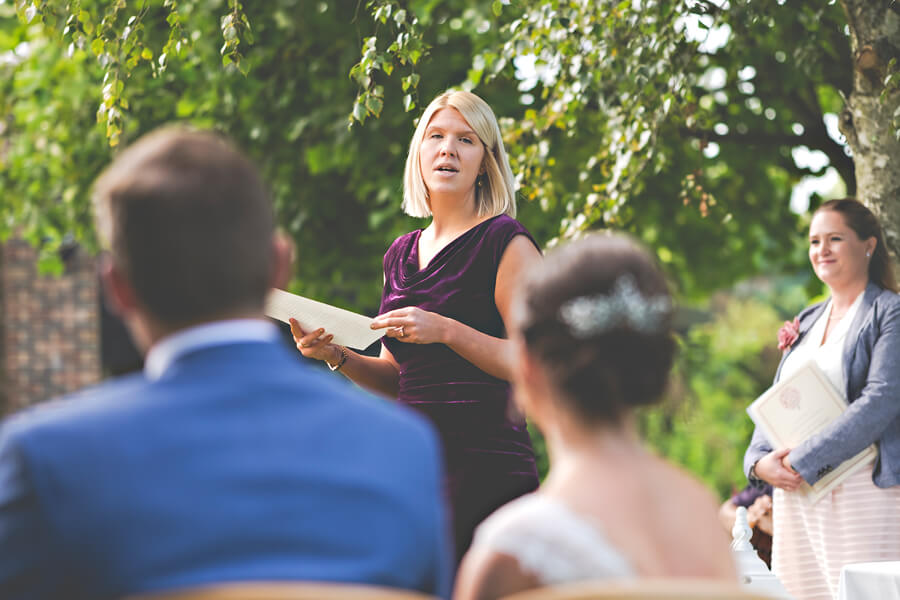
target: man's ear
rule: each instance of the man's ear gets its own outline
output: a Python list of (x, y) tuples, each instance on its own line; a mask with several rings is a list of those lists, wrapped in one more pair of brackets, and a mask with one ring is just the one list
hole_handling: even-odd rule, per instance
[(273, 256), (272, 275), (270, 286), (274, 288), (286, 288), (291, 278), (294, 255), (294, 246), (293, 241), (281, 232), (277, 232), (273, 235), (272, 242), (272, 252)]
[(137, 306), (137, 297), (133, 288), (121, 270), (109, 255), (103, 255), (100, 259), (99, 267), (103, 290), (110, 306), (117, 315), (124, 317), (133, 312)]

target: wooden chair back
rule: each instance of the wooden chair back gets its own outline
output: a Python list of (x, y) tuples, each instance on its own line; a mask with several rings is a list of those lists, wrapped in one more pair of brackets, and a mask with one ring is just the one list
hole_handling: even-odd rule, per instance
[(408, 590), (369, 585), (348, 584), (324, 582), (231, 582), (206, 586), (166, 591), (157, 593), (129, 596), (124, 600), (437, 600), (433, 596)]
[(648, 579), (646, 580), (622, 581), (599, 580), (556, 585), (533, 589), (508, 596), (502, 600), (772, 600), (767, 596), (763, 596), (749, 591), (736, 583), (689, 579)]

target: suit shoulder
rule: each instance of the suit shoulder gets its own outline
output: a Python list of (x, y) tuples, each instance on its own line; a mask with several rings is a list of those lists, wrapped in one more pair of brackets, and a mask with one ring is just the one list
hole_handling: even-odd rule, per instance
[(384, 432), (385, 437), (400, 435), (406, 432), (418, 438), (426, 438), (430, 444), (436, 437), (436, 433), (428, 420), (408, 407), (363, 390), (341, 377), (337, 377), (320, 369), (314, 369), (302, 364), (297, 364), (298, 375), (289, 375), (288, 379), (294, 381), (303, 380), (303, 392), (321, 397), (324, 401), (318, 404), (320, 409), (340, 413), (342, 421), (347, 425), (358, 422), (359, 426), (368, 430)]
[(404, 433), (429, 445), (436, 443), (437, 435), (431, 423), (425, 418), (406, 406), (376, 397), (357, 398), (360, 418), (376, 422), (386, 435), (395, 435)]
[(76, 392), (40, 403), (9, 416), (2, 424), (2, 437), (7, 440), (14, 439), (22, 440), (41, 436), (49, 432), (67, 429), (75, 429), (88, 422), (95, 421), (112, 412), (126, 410), (130, 403), (128, 399), (133, 398), (136, 391), (146, 383), (142, 373), (121, 377), (84, 388)]
[(880, 305), (886, 311), (893, 313), (896, 311), (900, 310), (900, 295), (890, 290), (885, 289), (880, 293), (876, 299), (876, 303)]

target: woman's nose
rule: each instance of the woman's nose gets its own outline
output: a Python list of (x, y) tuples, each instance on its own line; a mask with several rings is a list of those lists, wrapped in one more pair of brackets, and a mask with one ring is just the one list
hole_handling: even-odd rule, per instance
[(455, 152), (451, 143), (449, 140), (445, 140), (442, 144), (440, 149), (441, 155), (445, 155), (454, 156)]

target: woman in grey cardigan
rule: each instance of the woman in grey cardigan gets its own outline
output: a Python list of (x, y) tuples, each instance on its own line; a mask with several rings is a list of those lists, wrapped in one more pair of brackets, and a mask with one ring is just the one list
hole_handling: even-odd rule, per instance
[[(809, 256), (816, 275), (829, 287), (830, 299), (809, 307), (779, 332), (779, 347), (785, 351), (775, 379), (777, 381), (813, 359), (849, 403), (849, 409), (831, 425), (794, 448), (771, 448), (758, 428), (745, 455), (744, 468), (751, 482), (765, 481), (776, 487), (773, 498), (774, 530), (772, 568), (791, 594), (799, 600), (837, 598), (840, 569), (846, 563), (900, 559), (900, 355), (900, 296), (880, 225), (873, 213), (854, 199), (826, 201), (815, 213), (809, 231)], [(842, 462), (877, 441), (878, 456), (813, 505), (798, 491), (803, 482), (814, 484)]]

